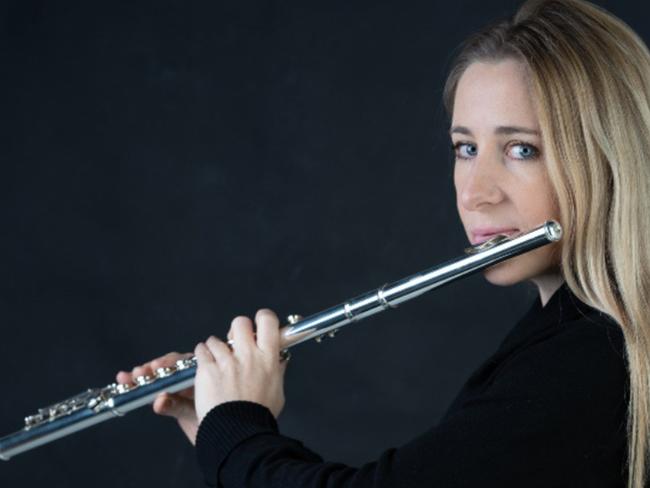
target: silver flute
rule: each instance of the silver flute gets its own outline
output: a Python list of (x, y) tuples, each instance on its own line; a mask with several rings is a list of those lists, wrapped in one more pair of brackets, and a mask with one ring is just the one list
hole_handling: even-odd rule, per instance
[[(288, 354), (288, 348), (313, 338), (319, 342), (325, 336), (333, 337), (336, 331), (342, 327), (398, 305), (431, 290), (510, 258), (559, 240), (562, 236), (562, 227), (556, 221), (548, 221), (539, 227), (527, 233), (511, 237), (499, 235), (485, 242), (466, 249), (463, 256), (389, 284), (305, 318), (295, 315), (288, 317), (289, 324), (281, 329), (281, 338), (284, 357)], [(14, 456), (114, 417), (119, 417), (136, 408), (152, 403), (156, 396), (163, 392), (173, 393), (193, 386), (197, 364), (194, 357), (177, 361), (173, 367), (159, 368), (150, 376), (139, 376), (130, 384), (110, 384), (102, 388), (93, 388), (66, 400), (38, 410), (36, 414), (28, 416), (22, 429), (0, 439), (0, 459), (7, 461)]]

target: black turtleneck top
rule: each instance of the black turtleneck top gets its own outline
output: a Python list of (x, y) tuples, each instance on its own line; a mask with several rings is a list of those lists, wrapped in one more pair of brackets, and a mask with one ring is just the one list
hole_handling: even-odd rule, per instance
[(298, 441), (279, 434), (275, 419), (267, 408), (252, 402), (237, 401), (221, 404), (208, 413), (199, 427), (196, 445), (198, 459), (208, 485), (227, 488), (252, 487), (302, 488), (431, 487), (517, 486), (536, 487), (621, 487), (625, 485), (626, 438), (626, 417), (628, 385), (623, 336), (619, 326), (607, 316), (582, 303), (563, 284), (543, 308), (538, 300), (509, 333), (496, 351), (467, 381), (438, 424), (401, 447), (388, 449), (375, 461), (357, 468), (325, 461)]

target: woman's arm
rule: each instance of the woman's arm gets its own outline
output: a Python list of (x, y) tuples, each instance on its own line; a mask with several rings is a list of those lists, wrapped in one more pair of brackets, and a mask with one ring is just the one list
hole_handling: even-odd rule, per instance
[[(196, 439), (197, 457), (209, 485), (222, 487), (345, 488), (509, 486), (617, 486), (621, 478), (625, 440), (625, 364), (610, 343), (610, 337), (596, 324), (585, 321), (561, 326), (557, 333), (521, 349), (497, 362), (487, 361), (495, 375), (474, 374), (454, 407), (437, 426), (400, 447), (386, 450), (378, 460), (356, 468), (337, 463), (327, 462), (300, 442), (279, 434), (275, 419), (276, 413), (263, 403), (280, 399), (281, 382), (268, 382), (269, 372), (277, 379), (282, 377), (282, 371), (273, 369), (255, 373), (247, 369), (272, 368), (270, 358), (264, 365), (254, 350), (237, 356), (239, 344), (235, 343), (232, 353), (227, 349), (217, 350), (213, 366), (209, 357), (200, 359), (199, 371), (213, 370), (196, 384), (198, 398), (205, 402), (196, 411), (204, 411)], [(259, 383), (244, 394), (226, 384), (239, 378), (252, 378)], [(237, 398), (211, 397), (219, 384), (227, 386), (220, 391)], [(219, 366), (222, 353), (228, 362), (239, 356), (243, 363)], [(249, 394), (256, 391), (261, 401), (257, 401)], [(268, 384), (269, 390), (264, 394), (262, 384)]]
[(538, 487), (622, 486), (625, 448), (625, 364), (604, 328), (587, 320), (564, 325), (557, 333), (518, 350), (497, 363), (486, 361), (494, 375), (476, 375), (480, 380), (464, 391), (454, 409), (435, 427), (400, 447), (388, 449), (375, 461), (354, 469), (341, 463), (327, 462), (300, 442), (279, 434), (273, 415), (263, 406), (248, 402), (231, 402), (218, 405), (204, 417), (197, 438), (197, 455), (208, 484), (221, 487), (346, 488), (516, 486)]

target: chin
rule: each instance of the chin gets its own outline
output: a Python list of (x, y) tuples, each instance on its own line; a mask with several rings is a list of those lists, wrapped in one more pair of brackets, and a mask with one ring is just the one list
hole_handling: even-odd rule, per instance
[(498, 286), (511, 286), (518, 283), (522, 281), (521, 279), (518, 279), (510, 274), (504, 273), (497, 271), (489, 270), (485, 270), (483, 273), (484, 276), (489, 283)]
[(554, 251), (549, 245), (545, 248), (541, 248), (507, 260), (487, 268), (483, 271), (483, 275), (489, 283), (499, 286), (511, 286), (522, 282), (531, 280), (537, 277), (549, 274), (550, 270), (554, 270), (553, 273), (557, 273), (557, 268), (559, 265), (558, 258), (554, 255)]
[(530, 275), (527, 271), (527, 266), (525, 266), (515, 258), (511, 260), (496, 264), (483, 270), (483, 275), (488, 282), (497, 286), (511, 286), (526, 280), (529, 279)]

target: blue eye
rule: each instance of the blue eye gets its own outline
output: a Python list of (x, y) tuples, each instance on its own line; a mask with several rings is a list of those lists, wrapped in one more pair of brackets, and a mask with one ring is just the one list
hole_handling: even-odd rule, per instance
[(509, 147), (510, 149), (514, 148), (515, 158), (518, 159), (532, 159), (536, 158), (539, 154), (539, 150), (535, 147), (526, 143), (518, 142)]
[[(530, 144), (518, 141), (510, 144), (507, 149), (508, 156), (515, 159), (526, 160), (530, 160), (539, 157), (540, 151), (534, 146)], [(476, 144), (468, 142), (457, 142), (452, 144), (452, 149), (455, 153), (456, 159), (470, 159), (476, 157), (478, 153), (478, 149)]]
[(476, 156), (478, 151), (477, 146), (472, 143), (458, 142), (452, 145), (452, 150), (454, 150), (455, 154), (458, 159), (469, 159)]

